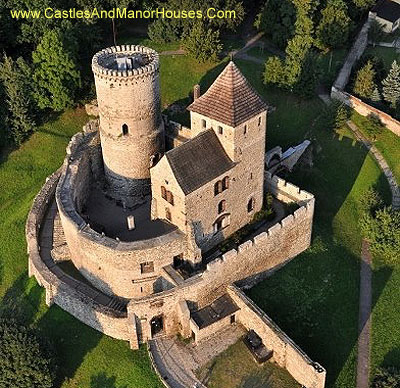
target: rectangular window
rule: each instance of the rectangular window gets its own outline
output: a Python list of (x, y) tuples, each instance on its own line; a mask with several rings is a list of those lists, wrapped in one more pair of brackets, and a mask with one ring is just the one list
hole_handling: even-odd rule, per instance
[(230, 318), (230, 322), (231, 324), (235, 323), (235, 315), (232, 315)]
[(141, 269), (141, 273), (144, 274), (154, 272), (154, 263), (152, 262), (145, 262), (140, 264)]
[(206, 120), (202, 119), (201, 122), (202, 128), (206, 128)]
[(222, 135), (223, 133), (223, 128), (220, 126), (218, 126), (218, 134)]

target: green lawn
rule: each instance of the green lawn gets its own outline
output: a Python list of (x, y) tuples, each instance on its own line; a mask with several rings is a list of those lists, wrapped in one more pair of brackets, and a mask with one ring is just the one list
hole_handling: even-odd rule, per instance
[(81, 323), (55, 305), (49, 309), (44, 305), (44, 290), (36, 283), (35, 279), (27, 279), (27, 260), (24, 227), (27, 214), (33, 199), (48, 176), (60, 166), (65, 155), (65, 147), (73, 134), (81, 129), (88, 118), (81, 108), (66, 113), (42, 126), (20, 149), (4, 156), (0, 166), (0, 231), (1, 238), (0, 251), (0, 311), (19, 319), (26, 324), (32, 324), (43, 330), (45, 334), (51, 337), (57, 349), (58, 363), (58, 386), (65, 388), (153, 388), (162, 386), (153, 372), (145, 348), (138, 351), (131, 351), (127, 343), (109, 338)]
[[(392, 132), (385, 128), (382, 133), (377, 136), (377, 140), (373, 143), (382, 154), (392, 170), (397, 180), (397, 183), (400, 184), (400, 137), (396, 135)], [(371, 138), (367, 131), (365, 130), (365, 126), (368, 121), (368, 118), (361, 115), (354, 111), (353, 111), (352, 115), (352, 119), (354, 123), (358, 126), (365, 136), (371, 140)]]
[(400, 54), (396, 52), (396, 48), (380, 47), (372, 47), (370, 46), (365, 50), (364, 55), (373, 55), (382, 58), (383, 61), (385, 65), (386, 70), (389, 70), (394, 60), (397, 60), (398, 64), (400, 61)]
[[(375, 163), (367, 156), (363, 148), (347, 139), (340, 140), (325, 128), (320, 116), (324, 105), (317, 99), (305, 101), (273, 88), (266, 88), (261, 82), (262, 66), (237, 60), (236, 62), (253, 85), (276, 110), (269, 117), (267, 133), (268, 149), (279, 144), (285, 148), (309, 138), (313, 140), (315, 158), (313, 170), (293, 173), (289, 179), (317, 196), (313, 247), (269, 279), (250, 291), (251, 297), (314, 359), (328, 369), (328, 387), (354, 387), (357, 328), (360, 237), (357, 222), (358, 215), (357, 200), (368, 186), (377, 185), (388, 199), (387, 185)], [(2, 308), (28, 323), (36, 324), (52, 337), (59, 352), (59, 382), (63, 388), (120, 388), (161, 387), (151, 368), (144, 349), (134, 352), (129, 350), (127, 343), (110, 339), (80, 323), (55, 305), (50, 310), (45, 306), (43, 292), (34, 279), (27, 279), (27, 262), (24, 225), (31, 202), (47, 176), (61, 164), (65, 154), (65, 147), (71, 135), (79, 130), (87, 119), (83, 110), (70, 111), (44, 125), (18, 150), (6, 156), (0, 166), (0, 230), (2, 238), (0, 249), (0, 294)], [(201, 65), (190, 59), (180, 56), (163, 57), (161, 63), (162, 107), (166, 107), (174, 102), (185, 104), (194, 84), (200, 82), (203, 93), (223, 68), (226, 61), (217, 65), (207, 64)], [(381, 308), (383, 315), (390, 301), (380, 297), (376, 306)], [(377, 271), (382, 290), (387, 280), (386, 272)], [(387, 284), (382, 294), (394, 297), (395, 285), (390, 289)], [(174, 117), (188, 123), (187, 111)], [(396, 342), (389, 336), (386, 346)]]
[(273, 388), (300, 388), (300, 385), (295, 382), (288, 372), (273, 363), (268, 362), (258, 365), (241, 339), (238, 342), (219, 355), (198, 371), (196, 373), (202, 381), (207, 377), (207, 387), (212, 388), (260, 388), (264, 387)]
[(359, 272), (359, 258), (361, 239), (358, 223), (359, 214), (358, 201), (368, 187), (376, 185), (387, 201), (391, 200), (388, 185), (378, 167), (361, 145), (345, 138), (341, 140), (325, 127), (321, 116), (324, 106), (318, 99), (303, 101), (271, 88), (264, 87), (260, 81), (262, 68), (256, 65), (239, 62), (245, 74), (267, 101), (277, 108), (270, 116), (267, 131), (267, 149), (279, 144), (285, 147), (308, 138), (313, 141), (314, 153), (314, 167), (308, 171), (295, 171), (287, 179), (316, 195), (316, 209), (312, 247), (270, 278), (249, 291), (249, 295), (315, 360), (321, 363), (327, 370), (327, 387), (347, 388), (355, 386), (356, 347), (358, 319)]
[[(373, 301), (374, 305), (372, 319), (372, 342), (371, 361), (372, 371), (371, 376), (373, 376), (376, 368), (382, 365), (388, 366), (392, 365), (400, 367), (400, 327), (399, 323), (400, 301), (399, 295), (400, 285), (400, 264), (392, 266), (385, 265), (378, 257), (374, 257), (373, 266), (374, 266), (373, 281)], [(394, 173), (399, 184), (400, 180), (400, 138), (387, 129), (377, 137), (375, 145), (383, 155)], [(354, 112), (351, 118), (368, 138), (368, 134), (363, 127), (368, 119)]]

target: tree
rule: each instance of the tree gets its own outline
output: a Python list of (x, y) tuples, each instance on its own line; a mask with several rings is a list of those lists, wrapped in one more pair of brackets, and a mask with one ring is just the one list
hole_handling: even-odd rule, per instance
[(370, 99), (373, 93), (376, 88), (375, 79), (376, 73), (374, 69), (371, 61), (368, 61), (367, 64), (358, 71), (356, 77), (353, 90), (356, 95), (369, 99)]
[(283, 61), (278, 57), (269, 57), (265, 64), (264, 79), (264, 84), (268, 84), (285, 85), (285, 66)]
[(376, 2), (376, 0), (353, 0), (353, 2), (357, 8), (358, 8), (364, 11), (370, 9)]
[(12, 321), (0, 319), (0, 388), (52, 388), (54, 383), (55, 375), (55, 366), (54, 357), (49, 343), (37, 335), (34, 330), (19, 325)]
[(322, 18), (317, 28), (316, 35), (317, 39), (316, 40), (317, 47), (327, 50), (337, 48), (343, 46), (348, 41), (352, 23), (347, 11), (347, 4), (342, 0), (328, 0), (326, 7), (322, 10), (321, 14)]
[(382, 83), (383, 96), (385, 101), (389, 103), (393, 109), (395, 109), (400, 99), (400, 66), (394, 61), (387, 77)]
[(381, 100), (381, 96), (378, 88), (376, 87), (373, 92), (371, 96), (371, 100), (374, 102), (380, 102)]
[(80, 73), (77, 67), (74, 56), (75, 47), (65, 39), (59, 30), (55, 29), (45, 33), (36, 49), (32, 54), (33, 62), (35, 66), (34, 71), (34, 79), (37, 89), (35, 92), (35, 97), (38, 103), (41, 108), (50, 108), (56, 111), (60, 111), (73, 104), (76, 93), (80, 85)]
[(371, 214), (367, 212), (360, 218), (361, 229), (364, 236), (369, 242), (371, 252), (385, 260), (388, 264), (392, 265), (398, 263), (400, 248), (400, 211), (395, 211), (390, 207), (386, 207), (382, 209), (379, 209), (371, 215)]
[(383, 368), (379, 368), (374, 378), (372, 383), (371, 388), (396, 388), (400, 387), (400, 372), (398, 368), (392, 367), (385, 367)]
[(2, 63), (0, 67), (0, 78), (3, 83), (8, 111), (6, 122), (6, 136), (9, 142), (19, 146), (36, 127), (35, 118), (35, 111), (31, 89), (32, 79), (31, 69), (20, 56), (15, 63), (9, 56), (5, 55)]
[(214, 31), (210, 29), (206, 29), (202, 22), (197, 22), (195, 25), (187, 35), (183, 37), (183, 45), (186, 50), (190, 56), (196, 59), (201, 62), (212, 61), (217, 61), (218, 56), (222, 49), (222, 44), (220, 44), (219, 34), (218, 30)]
[(257, 16), (254, 24), (257, 29), (264, 32), (271, 39), (274, 44), (283, 49), (287, 46), (287, 42), (294, 36), (295, 31), (296, 13), (296, 9), (292, 1), (288, 0), (271, 0), (266, 1), (260, 12)]
[(377, 20), (373, 19), (370, 24), (370, 27), (368, 33), (368, 37), (369, 39), (373, 44), (375, 47), (375, 44), (383, 39), (385, 35), (385, 33), (383, 30), (383, 25), (379, 22)]

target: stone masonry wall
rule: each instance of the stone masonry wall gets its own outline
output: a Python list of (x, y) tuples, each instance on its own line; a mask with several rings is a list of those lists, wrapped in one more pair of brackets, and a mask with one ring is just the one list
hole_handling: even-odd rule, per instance
[(273, 350), (273, 359), (279, 366), (286, 369), (293, 377), (297, 381), (306, 388), (324, 388), (325, 384), (326, 372), (319, 364), (312, 361), (280, 328), (241, 291), (236, 286), (229, 286), (227, 289), (229, 295), (240, 309), (236, 314), (238, 321), (249, 330), (252, 329), (259, 335), (267, 348)]
[(202, 308), (226, 292), (226, 286), (247, 277), (273, 269), (290, 260), (309, 247), (311, 239), (312, 224), (314, 209), (314, 199), (312, 195), (276, 177), (271, 177), (266, 174), (269, 187), (282, 196), (286, 189), (287, 196), (296, 198), (301, 207), (265, 232), (260, 233), (251, 240), (245, 242), (239, 246), (237, 250), (231, 250), (208, 264), (205, 271), (186, 280), (181, 284), (170, 290), (139, 299), (132, 299), (128, 306), (128, 315), (135, 315), (140, 326), (141, 338), (145, 341), (151, 338), (150, 327), (150, 320), (155, 316), (163, 315), (165, 319), (164, 324), (167, 335), (176, 334), (182, 325), (176, 311), (176, 304), (185, 299), (191, 308)]
[(46, 214), (49, 205), (53, 199), (57, 184), (60, 176), (61, 169), (49, 177), (34, 201), (27, 220), (26, 229), (27, 249), (29, 257), (29, 276), (34, 276), (40, 285), (46, 289), (46, 302), (49, 306), (53, 303), (57, 304), (65, 310), (86, 324), (102, 332), (115, 338), (131, 341), (133, 346), (137, 345), (137, 336), (135, 332), (136, 328), (134, 324), (128, 322), (127, 316), (106, 306), (100, 304), (83, 292), (85, 285), (81, 285), (82, 288), (74, 288), (74, 282), (69, 282), (70, 278), (57, 268), (57, 272), (53, 272), (44, 262), (41, 258), (38, 239), (40, 227)]
[[(125, 201), (132, 196), (141, 196), (150, 193), (150, 168), (153, 158), (159, 159), (164, 151), (164, 126), (161, 114), (161, 102), (159, 80), (159, 63), (158, 54), (153, 50), (140, 46), (117, 46), (99, 52), (93, 57), (92, 66), (95, 79), (97, 97), (100, 120), (100, 132), (106, 176), (109, 187), (110, 195)], [(115, 57), (140, 57), (148, 63), (132, 70), (121, 71), (113, 68), (117, 65), (112, 63)], [(122, 131), (126, 125), (126, 134)]]
[[(173, 262), (173, 257), (186, 251), (186, 240), (184, 234), (177, 229), (157, 238), (131, 242), (124, 242), (101, 235), (92, 229), (83, 219), (78, 212), (89, 194), (89, 182), (92, 182), (91, 163), (89, 145), (94, 134), (90, 133), (85, 135), (79, 134), (74, 136), (67, 149), (68, 155), (65, 162), (65, 167), (58, 186), (56, 197), (65, 236), (71, 255), (71, 260), (84, 276), (98, 288), (109, 295), (113, 294), (127, 298), (154, 293), (154, 283), (162, 273), (162, 268)], [(142, 274), (140, 264), (151, 260), (154, 264), (154, 272)]]
[(336, 99), (344, 103), (348, 106), (352, 108), (357, 112), (363, 116), (367, 116), (371, 114), (376, 115), (387, 128), (391, 131), (398, 136), (400, 136), (400, 122), (395, 119), (390, 115), (383, 112), (378, 109), (371, 106), (354, 96), (348, 93), (338, 89), (332, 86), (332, 90), (331, 94), (332, 98)]

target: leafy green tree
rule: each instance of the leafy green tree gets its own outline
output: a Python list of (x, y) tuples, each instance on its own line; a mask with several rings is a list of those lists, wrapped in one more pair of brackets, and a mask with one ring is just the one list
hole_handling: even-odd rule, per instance
[(296, 12), (296, 8), (291, 0), (271, 0), (266, 1), (260, 12), (257, 16), (255, 22), (255, 27), (259, 30), (264, 32), (271, 39), (274, 44), (283, 49), (287, 46), (287, 42), (293, 37), (295, 32)]
[(278, 57), (269, 57), (265, 64), (264, 79), (264, 83), (268, 84), (285, 85), (285, 65), (283, 61)]
[(376, 73), (374, 69), (371, 61), (368, 61), (365, 66), (360, 69), (357, 73), (355, 81), (353, 90), (355, 94), (361, 97), (365, 98), (370, 99), (373, 93), (377, 86), (375, 82)]
[(379, 368), (377, 371), (372, 383), (371, 388), (400, 388), (400, 372), (398, 368), (392, 367), (385, 367), (383, 368)]
[(389, 103), (393, 109), (395, 109), (400, 99), (400, 66), (394, 61), (387, 77), (382, 83), (383, 96), (385, 101)]
[(20, 56), (15, 63), (10, 56), (9, 58), (6, 54), (0, 67), (0, 78), (3, 83), (8, 111), (7, 118), (5, 123), (7, 137), (10, 142), (19, 146), (36, 127), (35, 118), (35, 111), (31, 88), (32, 78), (31, 69)]
[(384, 38), (385, 34), (383, 30), (383, 25), (379, 22), (377, 20), (373, 19), (370, 24), (370, 27), (368, 33), (368, 37), (369, 39), (373, 44), (375, 47), (375, 43), (379, 42)]
[[(188, 10), (197, 10), (202, 12), (203, 16), (202, 22), (206, 29), (211, 29), (215, 32), (217, 29), (220, 33), (225, 30), (234, 31), (243, 20), (245, 12), (242, 2), (238, 0), (185, 0), (183, 4), (181, 0), (156, 0), (153, 8), (157, 7), (172, 11), (181, 12), (183, 9)], [(162, 43), (170, 41), (177, 41), (182, 39), (182, 41), (191, 35), (191, 30), (194, 28), (198, 29), (199, 19), (183, 18), (177, 18), (175, 19), (168, 19), (163, 21), (160, 19), (155, 20), (149, 27), (149, 35), (154, 42)], [(210, 7), (217, 9), (224, 9), (235, 10), (236, 14), (236, 18), (206, 18), (207, 11)]]
[(190, 56), (196, 59), (201, 62), (212, 61), (217, 61), (218, 56), (222, 49), (222, 45), (219, 38), (219, 30), (214, 31), (206, 28), (202, 22), (197, 22), (191, 30), (183, 39), (183, 45), (186, 50)]
[(59, 30), (55, 29), (48, 32), (44, 35), (36, 49), (32, 54), (33, 62), (35, 66), (34, 71), (34, 79), (37, 89), (35, 92), (35, 97), (38, 103), (41, 108), (50, 108), (56, 111), (60, 111), (69, 106), (73, 105), (75, 96), (80, 85), (80, 74), (75, 59), (74, 47), (66, 41)]
[(378, 210), (372, 215), (366, 212), (360, 219), (361, 229), (364, 236), (369, 242), (371, 252), (385, 260), (389, 265), (398, 264), (399, 259), (400, 245), (400, 212), (394, 210), (390, 207), (386, 207)]
[(352, 26), (352, 23), (347, 10), (347, 4), (342, 0), (328, 0), (326, 7), (322, 10), (321, 14), (322, 18), (317, 28), (316, 35), (316, 43), (319, 48), (327, 50), (340, 47), (347, 43)]
[(2, 319), (0, 323), (0, 388), (52, 388), (55, 380), (55, 367), (54, 356), (48, 343), (37, 335), (33, 330), (17, 324), (15, 322)]
[(353, 0), (354, 5), (358, 8), (365, 11), (365, 10), (369, 10), (374, 4), (375, 6), (376, 0)]

